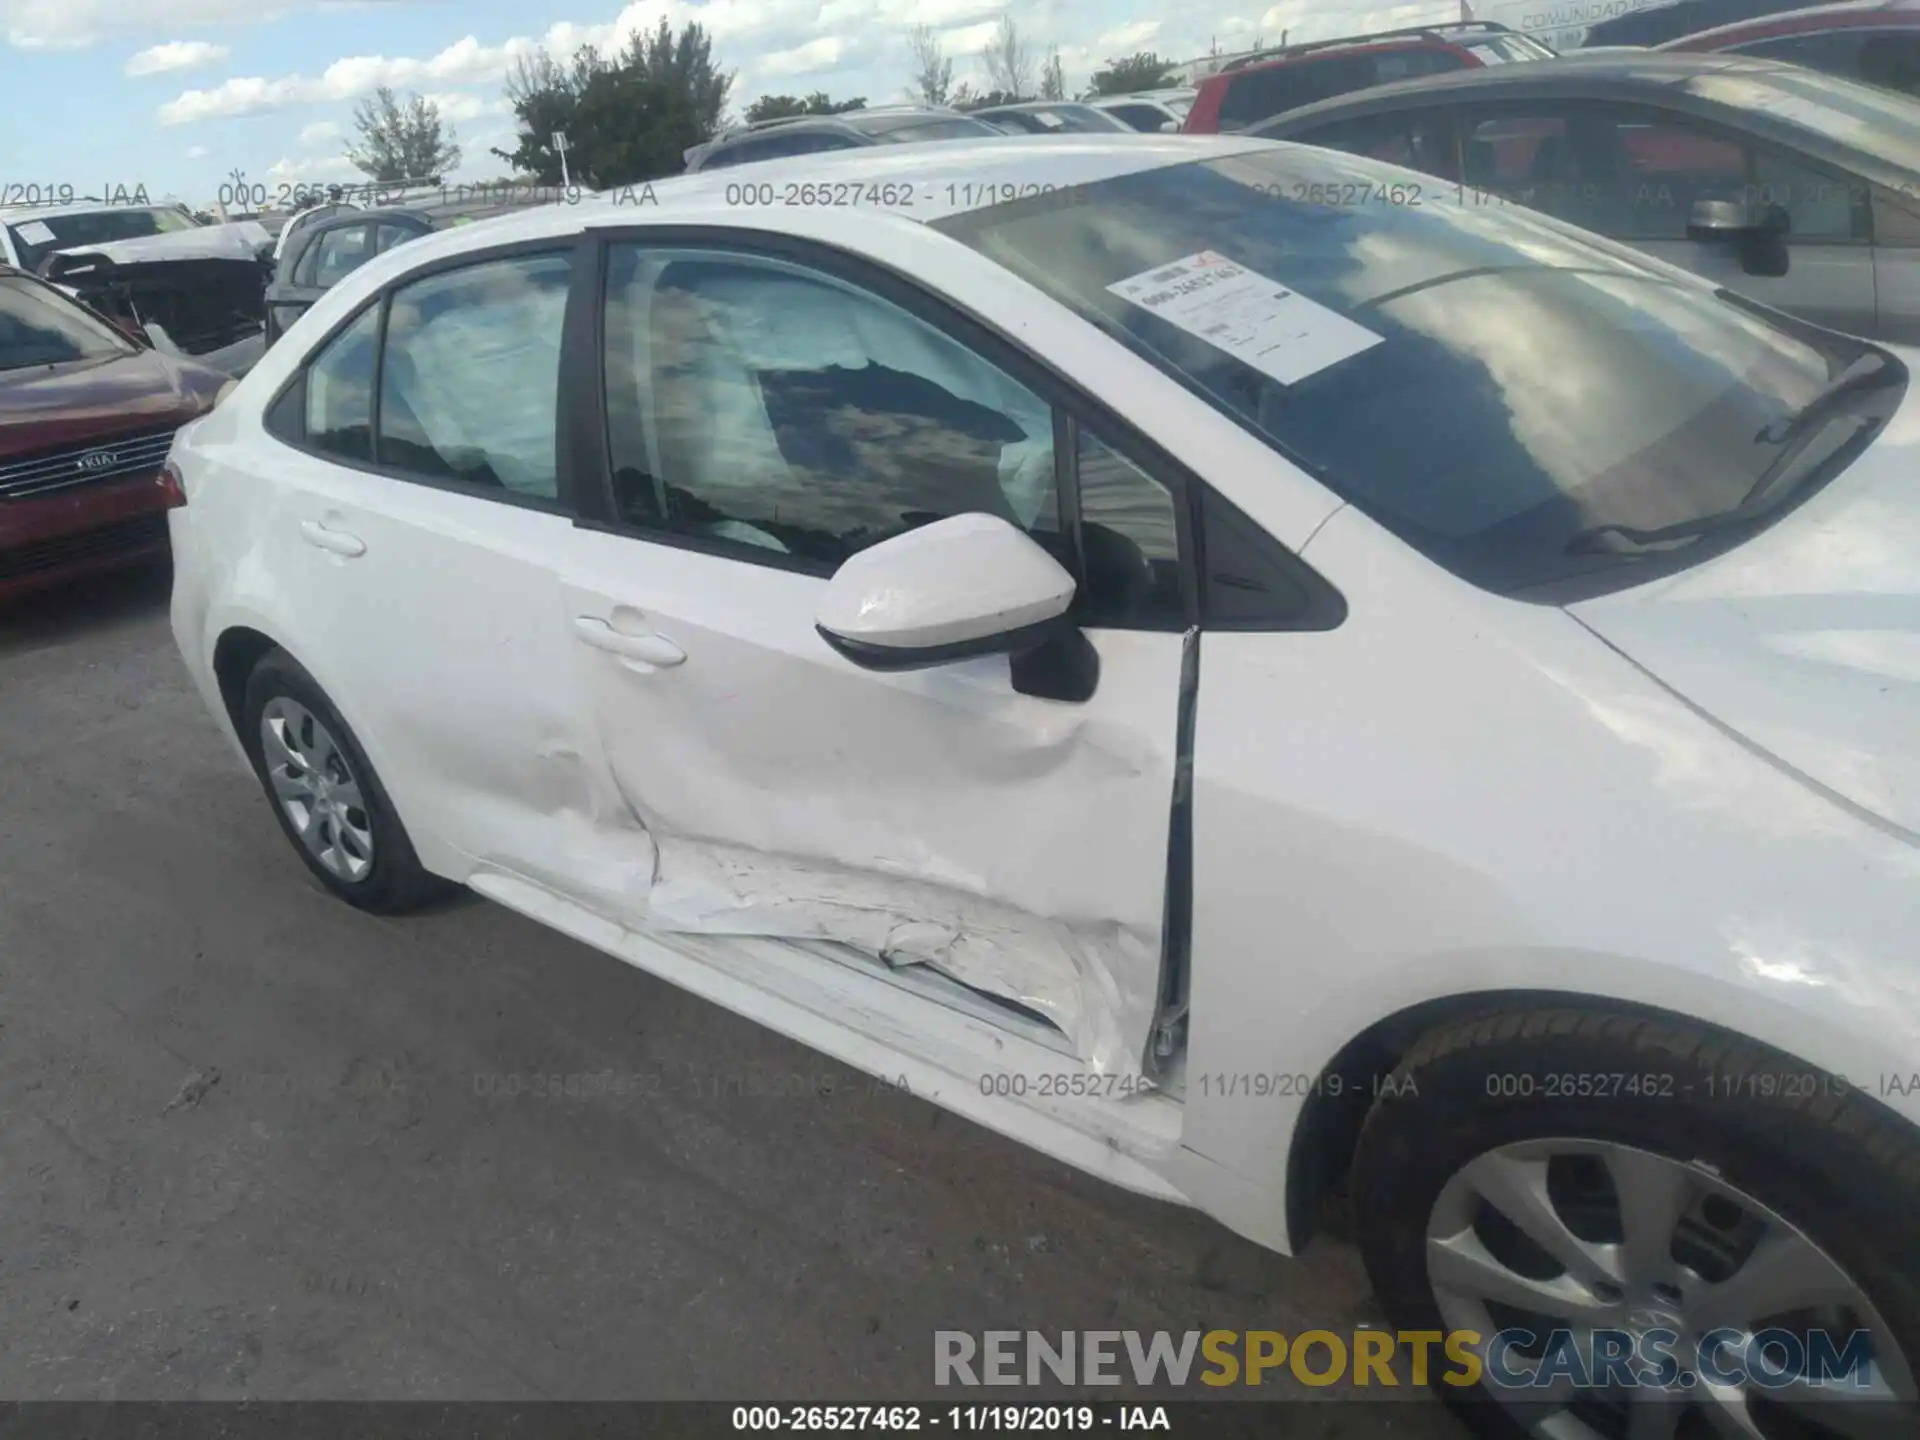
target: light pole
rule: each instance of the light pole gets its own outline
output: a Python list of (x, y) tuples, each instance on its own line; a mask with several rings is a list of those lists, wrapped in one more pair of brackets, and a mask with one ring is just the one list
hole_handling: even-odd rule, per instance
[(566, 135), (562, 132), (554, 132), (551, 137), (553, 146), (557, 153), (562, 167), (563, 179), (563, 187), (571, 189), (570, 172), (567, 159), (568, 144)]

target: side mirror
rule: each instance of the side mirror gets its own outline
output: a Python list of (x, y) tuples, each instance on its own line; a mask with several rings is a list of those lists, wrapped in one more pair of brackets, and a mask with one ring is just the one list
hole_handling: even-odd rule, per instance
[(867, 670), (890, 671), (928, 668), (959, 660), (999, 653), (1012, 655), (1015, 689), (1053, 699), (1084, 700), (1092, 694), (1098, 671), (1098, 655), (1067, 615), (1077, 586), (1072, 575), (1030, 537), (999, 517), (976, 513), (941, 519), (853, 554), (833, 575), (816, 613), (816, 630), (839, 654)]
[(1694, 242), (1728, 244), (1737, 248), (1745, 272), (1756, 276), (1776, 277), (1787, 273), (1789, 257), (1785, 241), (1790, 228), (1790, 217), (1780, 205), (1756, 203), (1745, 199), (1704, 199), (1695, 201), (1688, 216), (1687, 237)]

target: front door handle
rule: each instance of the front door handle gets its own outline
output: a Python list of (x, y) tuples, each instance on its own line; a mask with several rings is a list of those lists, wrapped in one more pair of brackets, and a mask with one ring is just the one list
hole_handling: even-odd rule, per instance
[(358, 557), (365, 553), (366, 545), (360, 538), (346, 532), (332, 529), (317, 521), (309, 520), (301, 522), (301, 535), (307, 543), (332, 553), (348, 557)]
[(585, 643), (593, 647), (624, 658), (657, 667), (675, 666), (685, 661), (687, 653), (669, 639), (656, 633), (629, 634), (616, 630), (604, 620), (590, 616), (579, 616), (574, 622), (577, 636)]

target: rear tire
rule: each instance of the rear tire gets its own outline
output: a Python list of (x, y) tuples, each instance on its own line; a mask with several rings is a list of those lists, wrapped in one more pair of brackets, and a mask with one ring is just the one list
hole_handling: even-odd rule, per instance
[(280, 827), (309, 871), (334, 895), (365, 911), (388, 914), (411, 910), (455, 887), (424, 869), (375, 770), (354, 735), (316, 682), (286, 652), (276, 649), (263, 656), (249, 675), (241, 708), (240, 734)]
[[(1678, 1331), (1676, 1383), (1663, 1392), (1644, 1383), (1573, 1397), (1497, 1388), (1442, 1383), (1461, 1368), (1434, 1355), (1434, 1387), (1484, 1434), (1547, 1433), (1612, 1440), (1646, 1403), (1672, 1408), (1679, 1428), (1645, 1434), (1914, 1435), (1916, 1363), (1920, 1354), (1920, 1134), (1871, 1095), (1781, 1053), (1712, 1029), (1635, 1014), (1573, 1008), (1487, 1014), (1431, 1031), (1405, 1056), (1363, 1125), (1351, 1183), (1359, 1242), (1375, 1293), (1398, 1331), (1603, 1329), (1642, 1341), (1656, 1329)], [(1875, 1374), (1903, 1404), (1854, 1409), (1855, 1401), (1803, 1395), (1748, 1379), (1737, 1405), (1711, 1395), (1686, 1338), (1719, 1329), (1733, 1307), (1750, 1334), (1776, 1325), (1804, 1337), (1825, 1330), (1842, 1350), (1857, 1329), (1870, 1333)], [(1795, 1283), (1736, 1306), (1761, 1276), (1753, 1257), (1792, 1256)], [(1507, 1374), (1525, 1370), (1525, 1352), (1510, 1352)], [(1529, 1430), (1556, 1413), (1561, 1430)], [(1856, 1076), (1877, 1091), (1880, 1077)]]

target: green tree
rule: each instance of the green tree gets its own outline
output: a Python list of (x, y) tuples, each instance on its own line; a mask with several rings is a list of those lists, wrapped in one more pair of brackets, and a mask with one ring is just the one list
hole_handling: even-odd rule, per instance
[(1172, 64), (1151, 52), (1142, 52), (1119, 59), (1111, 59), (1091, 76), (1092, 93), (1097, 96), (1123, 94), (1173, 86), (1176, 82)]
[(803, 98), (785, 95), (763, 96), (745, 110), (745, 120), (752, 122), (808, 115), (829, 115), (864, 109), (866, 105), (865, 97), (860, 97), (844, 101), (834, 101), (824, 92), (817, 91)]
[(346, 158), (373, 181), (387, 183), (405, 180), (421, 180), (436, 183), (460, 165), (461, 151), (450, 128), (444, 127), (436, 103), (415, 93), (403, 106), (391, 88), (383, 86), (355, 108), (354, 121), (361, 140), (347, 149)]
[(713, 137), (720, 127), (733, 77), (715, 70), (709, 36), (693, 22), (676, 34), (664, 16), (655, 31), (637, 33), (612, 57), (586, 46), (564, 65), (545, 53), (522, 62), (509, 77), (506, 94), (518, 120), (515, 150), (493, 152), (519, 172), (550, 184), (560, 183), (564, 173), (551, 137), (556, 131), (566, 136), (568, 171), (575, 182), (603, 190), (678, 173), (684, 168), (684, 151)]

